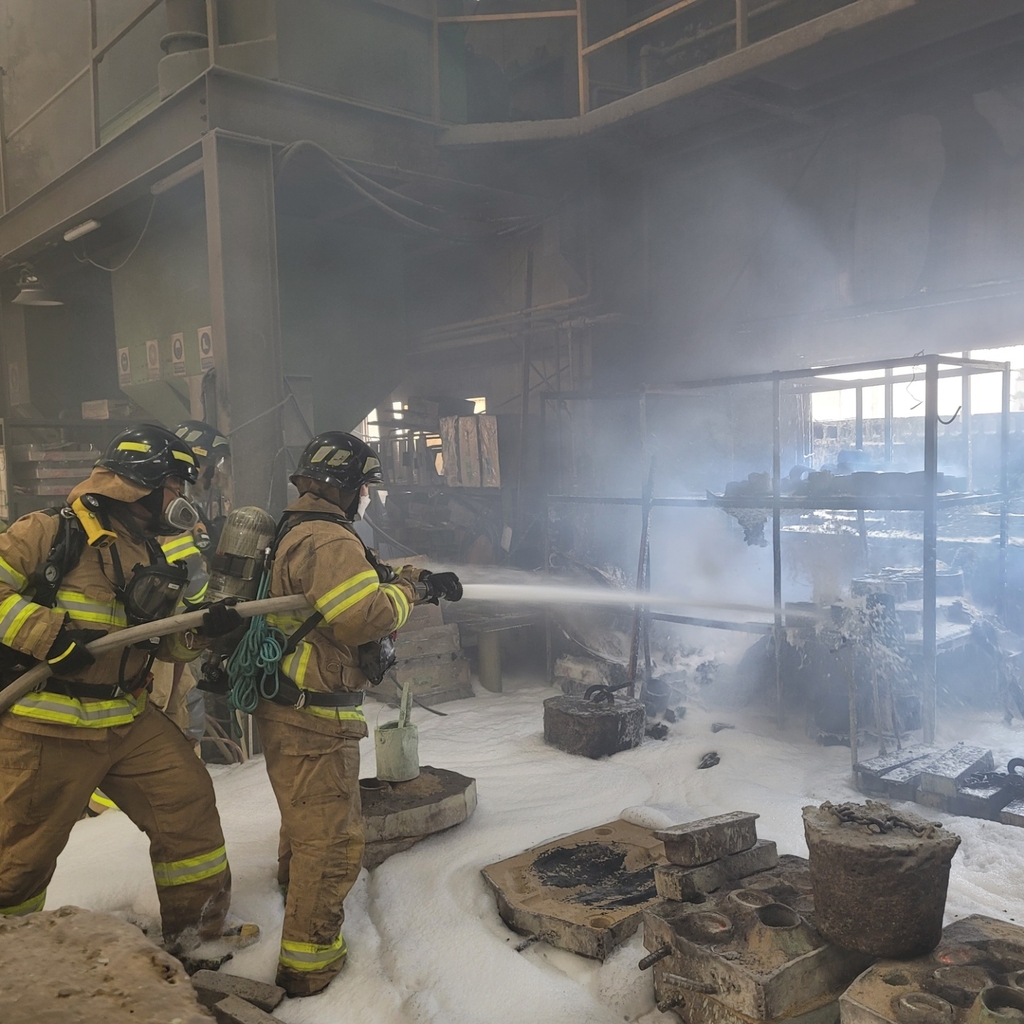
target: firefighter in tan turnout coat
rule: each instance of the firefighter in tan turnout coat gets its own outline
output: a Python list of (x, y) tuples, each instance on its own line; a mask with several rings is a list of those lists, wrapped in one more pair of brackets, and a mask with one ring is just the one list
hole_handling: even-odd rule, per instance
[[(8, 648), (51, 664), (54, 674), (44, 687), (21, 698), (0, 719), (0, 915), (19, 915), (42, 909), (58, 856), (96, 787), (101, 787), (148, 837), (165, 941), (173, 951), (185, 951), (205, 939), (222, 937), (230, 890), (230, 875), (210, 777), (176, 727), (146, 701), (150, 652), (133, 647), (92, 656), (85, 643), (138, 621), (170, 614), (187, 571), (168, 564), (154, 538), (184, 529), (195, 512), (181, 496), (185, 482), (195, 478), (195, 461), (189, 447), (163, 428), (147, 425), (128, 429), (114, 438), (88, 480), (74, 488), (62, 513), (33, 512), (15, 522), (0, 538), (0, 639)], [(53, 600), (40, 604), (43, 583), (61, 530), (67, 539), (80, 532), (78, 558), (64, 567)], [(203, 633), (212, 637), (235, 627), (238, 613), (220, 606), (206, 613)], [(189, 657), (185, 637), (170, 637), (155, 652), (161, 658)]]
[(322, 991), (343, 967), (347, 951), (342, 932), (344, 899), (359, 874), (363, 849), (359, 784), (359, 740), (368, 734), (361, 706), (367, 675), (379, 682), (387, 649), (376, 643), (406, 623), (411, 605), (420, 601), (459, 600), (463, 591), (455, 574), (422, 572), (406, 566), (399, 575), (377, 561), (350, 528), (370, 485), (382, 483), (379, 459), (371, 448), (350, 433), (330, 432), (319, 435), (306, 447), (292, 480), (301, 494), (285, 512), (278, 529), (270, 590), (271, 597), (303, 593), (317, 613), (313, 618), (268, 616), (268, 622), (293, 639), (280, 665), (281, 690), (276, 701), (261, 700), (255, 712), (265, 750), (267, 769), (282, 814), (279, 852), (279, 881), (287, 890), (277, 981), (293, 997)]

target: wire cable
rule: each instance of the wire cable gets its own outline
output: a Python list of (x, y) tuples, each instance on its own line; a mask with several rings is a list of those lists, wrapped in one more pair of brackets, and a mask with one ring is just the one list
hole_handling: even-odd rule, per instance
[(158, 197), (154, 195), (152, 199), (148, 214), (140, 235), (131, 250), (121, 263), (113, 267), (107, 267), (87, 257), (80, 257), (72, 251), (74, 258), (81, 263), (87, 263), (99, 269), (112, 273), (121, 270), (133, 256), (139, 247), (148, 230)]

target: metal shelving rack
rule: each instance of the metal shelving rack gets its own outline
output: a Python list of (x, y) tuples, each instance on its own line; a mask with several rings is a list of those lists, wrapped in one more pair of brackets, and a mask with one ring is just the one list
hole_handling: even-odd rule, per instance
[[(542, 433), (546, 437), (548, 402), (619, 400), (637, 400), (645, 479), (649, 481), (648, 400), (655, 396), (679, 398), (706, 389), (771, 383), (773, 424), (771, 494), (767, 497), (738, 498), (686, 496), (654, 497), (648, 484), (639, 498), (589, 495), (548, 494), (544, 511), (544, 526), (547, 533), (551, 505), (562, 504), (635, 506), (641, 509), (643, 528), (637, 580), (638, 595), (649, 589), (650, 546), (646, 527), (653, 507), (770, 510), (772, 526), (774, 624), (738, 623), (653, 612), (638, 599), (634, 633), (645, 638), (645, 663), (649, 672), (648, 622), (655, 620), (774, 635), (777, 715), (780, 727), (783, 723), (780, 657), (784, 625), (781, 536), (783, 513), (820, 510), (887, 511), (919, 511), (923, 513), (922, 725), (924, 742), (932, 743), (935, 732), (937, 636), (936, 629), (936, 571), (939, 510), (999, 502), (998, 611), (1004, 611), (1009, 508), (1010, 364), (962, 357), (927, 355), (677, 383), (629, 393), (546, 392), (541, 395)], [(918, 495), (835, 496), (785, 495), (781, 494), (782, 402), (784, 395), (834, 390), (856, 391), (856, 436), (863, 442), (863, 390), (885, 386), (885, 454), (892, 456), (893, 386), (923, 380), (925, 385), (924, 414), (924, 486)], [(939, 379), (953, 377), (962, 379), (964, 457), (971, 479), (970, 378), (977, 374), (1001, 373), (999, 490), (982, 493), (938, 493)], [(639, 652), (634, 641), (629, 674), (632, 695), (638, 667)], [(551, 632), (549, 619), (547, 637), (549, 679), (551, 668)]]

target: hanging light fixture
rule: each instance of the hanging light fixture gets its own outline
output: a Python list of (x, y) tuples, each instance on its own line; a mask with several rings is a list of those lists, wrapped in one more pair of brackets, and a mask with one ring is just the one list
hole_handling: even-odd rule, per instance
[(19, 291), (17, 296), (11, 301), (15, 304), (31, 306), (60, 306), (65, 304), (56, 297), (36, 272), (30, 266), (26, 265), (21, 268), (17, 284)]

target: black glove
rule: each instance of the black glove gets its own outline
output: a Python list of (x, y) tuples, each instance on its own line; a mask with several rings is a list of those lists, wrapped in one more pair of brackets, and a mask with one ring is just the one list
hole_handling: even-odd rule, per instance
[(205, 611), (199, 633), (208, 638), (214, 638), (221, 637), (233, 632), (243, 624), (244, 620), (233, 606), (233, 601), (227, 599), (213, 604)]
[(437, 604), (439, 598), (443, 598), (447, 601), (454, 602), (459, 601), (463, 595), (463, 587), (457, 575), (452, 572), (433, 573), (428, 570), (424, 570), (420, 573), (419, 582), (425, 592), (427, 602)]
[(63, 624), (47, 654), (46, 660), (56, 674), (77, 674), (95, 663), (95, 658), (85, 645), (105, 635), (105, 631), (90, 629), (71, 629)]

